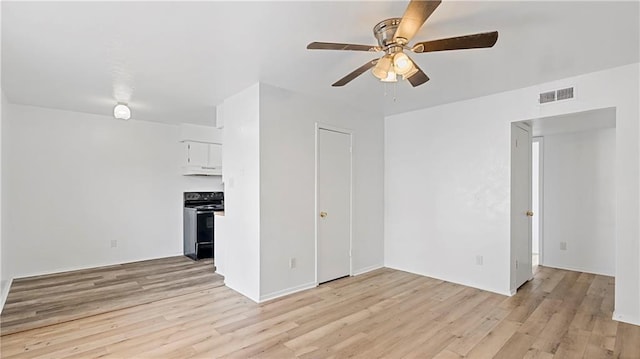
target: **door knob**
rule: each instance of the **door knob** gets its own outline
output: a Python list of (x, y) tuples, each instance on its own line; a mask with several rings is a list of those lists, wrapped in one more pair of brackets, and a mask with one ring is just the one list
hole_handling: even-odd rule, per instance
[(529, 217), (533, 217), (534, 214), (533, 211), (530, 210), (526, 212), (526, 215)]
[(327, 217), (327, 212), (323, 212), (325, 211), (321, 212), (320, 213), (320, 217), (324, 218)]

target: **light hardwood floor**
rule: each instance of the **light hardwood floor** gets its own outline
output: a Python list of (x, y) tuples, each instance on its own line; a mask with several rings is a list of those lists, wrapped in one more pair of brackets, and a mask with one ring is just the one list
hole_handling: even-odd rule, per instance
[[(77, 319), (1, 336), (2, 358), (270, 358), (327, 358), (331, 357), (392, 358), (640, 358), (640, 327), (612, 321), (614, 279), (610, 277), (539, 267), (536, 277), (511, 298), (430, 278), (389, 269), (383, 269), (328, 283), (316, 288), (258, 305), (225, 287), (214, 285), (217, 276), (209, 277), (213, 285), (209, 288), (187, 293), (181, 287), (166, 287), (157, 299), (146, 303), (87, 316)], [(48, 289), (37, 285), (30, 291), (23, 287), (23, 298), (34, 300), (47, 296)]]
[(223, 277), (214, 274), (213, 259), (206, 259), (195, 262), (184, 256), (144, 261), (55, 274), (18, 279), (14, 281), (0, 318), (0, 333), (4, 335), (40, 327), (156, 301), (171, 296), (177, 296), (223, 285)]

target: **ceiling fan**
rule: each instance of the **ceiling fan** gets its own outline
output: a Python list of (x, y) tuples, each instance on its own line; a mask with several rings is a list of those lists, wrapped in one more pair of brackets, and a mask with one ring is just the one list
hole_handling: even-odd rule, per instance
[(419, 42), (409, 48), (408, 43), (440, 4), (441, 0), (430, 1), (418, 0), (411, 0), (402, 18), (392, 18), (381, 21), (373, 29), (374, 35), (378, 41), (378, 46), (339, 43), (313, 42), (308, 45), (306, 49), (363, 51), (372, 52), (384, 52), (383, 56), (368, 62), (334, 83), (333, 87), (342, 87), (371, 68), (373, 75), (384, 82), (396, 82), (399, 75), (410, 82), (413, 87), (419, 86), (429, 80), (428, 76), (421, 70), (419, 66), (404, 53), (405, 49), (417, 53), (422, 53), (440, 51), (477, 48), (490, 48), (496, 43), (498, 36), (497, 31)]

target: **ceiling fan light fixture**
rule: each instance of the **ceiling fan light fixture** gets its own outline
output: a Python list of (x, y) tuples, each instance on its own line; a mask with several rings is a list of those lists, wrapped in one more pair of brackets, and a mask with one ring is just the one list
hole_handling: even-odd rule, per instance
[(114, 107), (113, 112), (114, 117), (117, 119), (129, 120), (131, 116), (131, 112), (129, 108), (126, 104), (119, 103)]
[(389, 70), (391, 71), (388, 71), (387, 77), (383, 79), (380, 80), (383, 82), (397, 82), (397, 75), (393, 70)]
[(372, 70), (373, 75), (377, 77), (378, 79), (383, 80), (389, 77), (389, 72), (393, 70), (392, 56), (388, 55), (384, 55), (383, 57), (379, 59), (378, 63), (376, 65)]
[(406, 54), (402, 52), (398, 52), (394, 54), (393, 59), (394, 70), (397, 74), (404, 75), (410, 71), (414, 68), (413, 63)]
[(409, 78), (418, 72), (418, 68), (412, 63), (409, 71), (403, 74), (402, 75), (402, 79), (405, 80)]

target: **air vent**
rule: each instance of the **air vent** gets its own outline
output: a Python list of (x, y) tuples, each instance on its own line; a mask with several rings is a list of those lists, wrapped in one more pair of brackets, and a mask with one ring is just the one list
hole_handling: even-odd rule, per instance
[(553, 91), (544, 92), (539, 94), (539, 104), (543, 104), (563, 100), (574, 99), (574, 87), (570, 87)]
[(539, 103), (543, 104), (544, 103), (552, 102), (556, 100), (556, 95), (555, 91), (549, 91), (551, 92), (540, 93), (539, 98)]
[(561, 100), (570, 99), (574, 97), (574, 89), (575, 88), (571, 87), (569, 88), (568, 88), (557, 90), (557, 100)]

